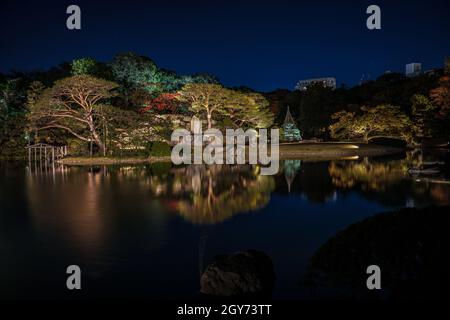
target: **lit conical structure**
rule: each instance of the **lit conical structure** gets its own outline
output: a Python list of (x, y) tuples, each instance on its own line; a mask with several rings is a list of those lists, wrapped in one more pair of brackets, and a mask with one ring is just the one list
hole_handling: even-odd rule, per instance
[(283, 126), (284, 133), (283, 136), (284, 140), (291, 141), (298, 141), (303, 140), (301, 136), (300, 131), (297, 127), (293, 118), (288, 107), (286, 115)]

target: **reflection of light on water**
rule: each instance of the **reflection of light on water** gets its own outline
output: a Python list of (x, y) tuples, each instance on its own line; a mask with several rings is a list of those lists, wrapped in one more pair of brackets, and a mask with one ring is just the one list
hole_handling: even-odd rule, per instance
[(341, 160), (358, 160), (359, 158), (359, 156), (357, 155), (355, 156), (351, 156), (338, 158)]
[(338, 198), (338, 195), (336, 189), (331, 196), (327, 197), (325, 201), (328, 202), (336, 202)]
[(343, 146), (342, 147), (342, 148), (349, 149), (359, 149), (359, 146), (355, 145), (345, 145)]
[[(261, 176), (255, 172), (259, 171), (254, 166), (248, 165), (193, 165), (184, 167), (171, 169), (169, 175), (164, 177), (153, 176), (151, 188), (153, 194), (161, 199), (163, 203), (192, 223), (199, 224), (214, 224), (226, 220), (239, 213), (255, 211), (265, 206), (269, 201), (271, 192), (274, 188), (274, 178), (270, 176)], [(161, 189), (162, 184), (167, 185), (167, 188)]]
[(416, 207), (415, 206), (415, 200), (412, 198), (407, 198), (406, 200), (405, 207), (410, 208)]
[(120, 170), (125, 171), (131, 170), (135, 170), (137, 168), (130, 166), (124, 166), (120, 167)]
[(103, 175), (90, 172), (81, 176), (76, 169), (73, 173), (66, 168), (52, 178), (52, 174), (29, 175), (27, 182), (27, 195), (30, 209), (33, 219), (35, 232), (45, 234), (53, 234), (61, 237), (82, 252), (88, 254), (97, 252), (101, 246), (104, 239), (104, 225), (101, 217), (105, 208), (100, 205)]
[(416, 180), (415, 178), (415, 182), (424, 182), (436, 184), (450, 184), (450, 181), (446, 180), (442, 180), (432, 179), (425, 178), (421, 179), (417, 178)]

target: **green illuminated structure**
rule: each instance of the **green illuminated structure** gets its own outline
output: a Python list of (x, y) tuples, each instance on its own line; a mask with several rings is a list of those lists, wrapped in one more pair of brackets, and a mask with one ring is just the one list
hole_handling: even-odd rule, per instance
[(302, 139), (300, 131), (297, 127), (288, 107), (285, 119), (282, 128), (283, 126), (283, 139), (286, 141), (301, 141)]

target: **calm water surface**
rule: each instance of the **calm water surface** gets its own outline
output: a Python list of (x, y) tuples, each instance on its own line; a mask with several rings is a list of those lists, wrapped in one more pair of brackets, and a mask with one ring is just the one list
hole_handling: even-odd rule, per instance
[[(18, 163), (2, 163), (0, 174), (0, 298), (122, 297), (173, 298), (195, 297), (199, 295), (199, 279), (201, 273), (214, 256), (249, 249), (255, 249), (266, 253), (273, 262), (276, 278), (273, 296), (277, 298), (303, 298), (309, 295), (298, 285), (314, 252), (332, 236), (349, 225), (377, 213), (396, 208), (450, 203), (450, 187), (445, 176), (429, 177), (411, 177), (407, 172), (408, 167), (414, 166), (415, 157), (410, 156), (397, 159), (361, 159), (324, 162), (309, 162), (297, 160), (288, 160), (282, 163), (278, 176), (260, 176), (257, 167), (248, 165), (230, 166), (223, 165), (174, 167), (168, 163), (133, 166), (83, 167), (64, 167), (46, 170)], [(82, 268), (83, 289), (78, 293), (68, 292), (65, 286), (67, 265), (77, 264)]]

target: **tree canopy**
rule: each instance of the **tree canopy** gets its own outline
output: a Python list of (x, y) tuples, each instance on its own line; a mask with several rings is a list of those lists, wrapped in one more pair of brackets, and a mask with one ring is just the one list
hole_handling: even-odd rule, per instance
[(385, 136), (403, 138), (410, 140), (411, 136), (410, 127), (410, 119), (402, 112), (398, 106), (386, 105), (380, 105), (372, 108), (365, 106), (361, 108), (361, 113), (357, 114), (354, 112), (341, 111), (336, 113), (331, 118), (337, 121), (330, 126), (330, 132), (332, 137), (336, 139), (356, 139), (361, 138), (367, 143), (371, 137)]
[(51, 88), (45, 89), (39, 98), (35, 103), (30, 104), (30, 118), (33, 124), (38, 130), (54, 128), (61, 129), (71, 134), (81, 140), (95, 143), (103, 154), (106, 152), (105, 145), (99, 133), (99, 128), (104, 124), (105, 118), (103, 111), (104, 102), (115, 95), (112, 91), (118, 86), (115, 83), (87, 75), (77, 75), (57, 81)]
[(261, 94), (255, 93), (243, 93), (235, 90), (229, 89), (217, 84), (205, 84), (186, 84), (178, 93), (177, 98), (181, 101), (188, 103), (192, 111), (199, 114), (204, 114), (206, 118), (208, 129), (212, 128), (213, 115), (218, 120), (226, 120), (223, 122), (239, 127), (244, 127), (265, 128), (272, 125), (274, 116), (269, 109), (269, 103)]
[(0, 155), (22, 155), (27, 143), (41, 141), (58, 144), (76, 143), (83, 148), (93, 143), (94, 149), (104, 154), (113, 148), (120, 150), (141, 148), (153, 140), (160, 140), (172, 126), (186, 126), (190, 116), (196, 114), (206, 123), (208, 128), (265, 128), (282, 125), (288, 107), (304, 138), (339, 139), (355, 139), (368, 140), (379, 135), (397, 137), (416, 143), (429, 138), (448, 138), (450, 115), (450, 59), (446, 60), (444, 68), (410, 78), (398, 73), (389, 73), (349, 88), (344, 85), (334, 90), (317, 85), (302, 91), (282, 89), (267, 93), (259, 93), (245, 86), (229, 88), (222, 85), (215, 76), (205, 73), (198, 73), (183, 75), (160, 67), (152, 59), (133, 53), (117, 54), (110, 62), (101, 62), (91, 58), (74, 59), (71, 63), (64, 62), (45, 71), (31, 72), (13, 72), (0, 76)]

